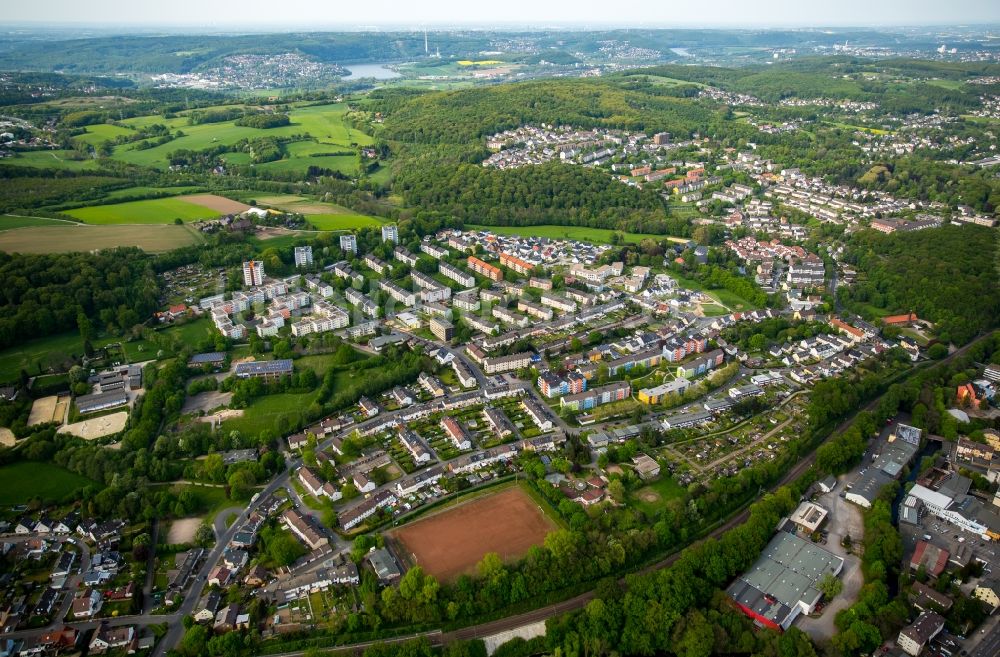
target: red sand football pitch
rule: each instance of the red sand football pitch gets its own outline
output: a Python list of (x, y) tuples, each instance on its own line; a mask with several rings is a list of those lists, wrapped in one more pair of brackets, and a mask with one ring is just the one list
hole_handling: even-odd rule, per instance
[(441, 581), (449, 581), (465, 573), (474, 573), (476, 566), (486, 553), (495, 552), (505, 561), (516, 559), (524, 555), (531, 546), (541, 544), (547, 534), (558, 527), (521, 488), (515, 486), (485, 497), (477, 498), (416, 521), (393, 532), (392, 536), (398, 544), (400, 556), (414, 565), (418, 565)]

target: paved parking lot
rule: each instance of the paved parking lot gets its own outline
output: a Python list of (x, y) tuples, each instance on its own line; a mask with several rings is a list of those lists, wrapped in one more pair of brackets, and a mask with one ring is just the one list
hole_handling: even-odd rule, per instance
[[(903, 522), (898, 523), (903, 543), (905, 556), (912, 554), (918, 541), (925, 540), (938, 547), (953, 552), (959, 546), (964, 544), (971, 549), (973, 558), (978, 558), (987, 564), (986, 568), (991, 568), (991, 564), (996, 564), (1000, 563), (998, 556), (1000, 549), (996, 543), (983, 540), (981, 536), (962, 530), (955, 526), (943, 521), (932, 515), (928, 515), (920, 519), (920, 525), (913, 525)], [(928, 535), (930, 539), (923, 539)]]
[(853, 478), (854, 472), (841, 477), (836, 488), (831, 492), (818, 496), (815, 501), (829, 511), (825, 525), (821, 529), (828, 532), (827, 542), (823, 547), (836, 555), (845, 558), (844, 567), (840, 577), (844, 585), (842, 593), (825, 607), (820, 617), (816, 618), (800, 616), (795, 624), (815, 640), (826, 641), (838, 632), (833, 622), (838, 611), (851, 606), (864, 582), (860, 567), (860, 558), (847, 552), (842, 546), (843, 537), (849, 534), (854, 544), (859, 544), (863, 537), (863, 521), (860, 509), (839, 496), (846, 482)]

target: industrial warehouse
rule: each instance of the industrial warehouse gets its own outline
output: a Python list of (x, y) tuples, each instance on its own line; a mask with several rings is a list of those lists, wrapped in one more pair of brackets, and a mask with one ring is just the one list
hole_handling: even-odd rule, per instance
[(795, 525), (785, 519), (757, 562), (727, 588), (727, 593), (744, 613), (761, 625), (774, 629), (787, 629), (800, 613), (810, 614), (814, 610), (822, 595), (816, 584), (827, 574), (837, 576), (843, 568), (844, 560), (825, 549), (795, 535)]

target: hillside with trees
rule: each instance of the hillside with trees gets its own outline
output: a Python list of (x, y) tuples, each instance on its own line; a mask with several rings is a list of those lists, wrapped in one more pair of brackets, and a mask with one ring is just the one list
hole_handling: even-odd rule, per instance
[(856, 266), (861, 275), (856, 285), (838, 290), (841, 300), (861, 314), (872, 315), (867, 306), (893, 313), (916, 312), (920, 317), (934, 323), (939, 337), (944, 342), (965, 343), (977, 334), (1000, 323), (1000, 288), (998, 284), (998, 258), (996, 233), (985, 227), (948, 225), (937, 229), (897, 233), (886, 235), (871, 230), (858, 232), (852, 238), (845, 253), (845, 261)]
[(601, 172), (553, 163), (543, 165), (498, 171), (471, 164), (408, 169), (397, 181), (409, 205), (441, 211), (470, 223), (517, 226), (554, 223), (640, 232), (667, 233), (665, 206), (655, 190), (640, 190), (624, 185)]
[(377, 92), (371, 96), (379, 100), (374, 107), (386, 114), (384, 135), (387, 139), (418, 143), (468, 143), (498, 132), (527, 124), (550, 123), (585, 128), (601, 127), (650, 132), (669, 131), (678, 136), (707, 129), (711, 121), (723, 113), (690, 100), (667, 95), (659, 96), (627, 90), (621, 84), (602, 81), (573, 79), (557, 80), (475, 88), (461, 91), (432, 93), (415, 96), (411, 93)]

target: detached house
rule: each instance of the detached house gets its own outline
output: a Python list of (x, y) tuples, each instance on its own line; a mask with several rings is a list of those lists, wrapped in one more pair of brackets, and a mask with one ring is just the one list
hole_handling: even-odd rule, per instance
[(99, 590), (92, 589), (87, 589), (79, 596), (73, 600), (72, 607), (72, 613), (74, 617), (80, 619), (93, 617), (99, 612), (103, 604), (103, 599)]

